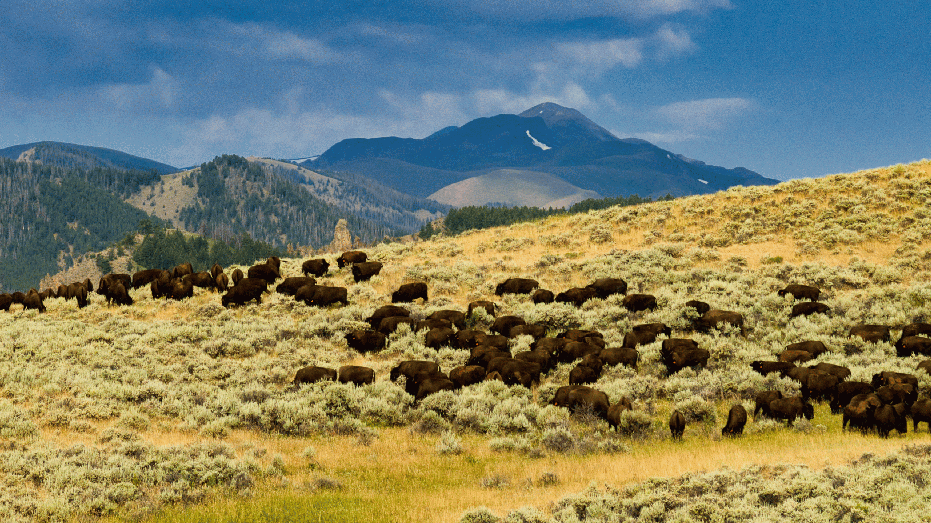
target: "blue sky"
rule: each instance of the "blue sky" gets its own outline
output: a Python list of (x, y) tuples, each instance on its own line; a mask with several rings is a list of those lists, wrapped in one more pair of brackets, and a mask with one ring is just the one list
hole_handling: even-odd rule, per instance
[(931, 8), (926, 1), (856, 1), (839, 2), (719, 0), (594, 0), (573, 6), (562, 0), (440, 0), (320, 2), (49, 0), (4, 0), (0, 25), (0, 148), (44, 139), (118, 149), (178, 166), (194, 165), (225, 153), (293, 159), (319, 153), (343, 138), (388, 136), (423, 137), (447, 125), (460, 125), (478, 117), (520, 112), (546, 100), (575, 108), (620, 137), (640, 137), (672, 151), (716, 165), (747, 168), (780, 179), (844, 172), (931, 158)]

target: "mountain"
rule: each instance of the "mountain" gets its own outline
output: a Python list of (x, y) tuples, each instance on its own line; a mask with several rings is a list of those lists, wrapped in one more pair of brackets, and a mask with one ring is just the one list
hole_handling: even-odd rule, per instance
[(599, 193), (581, 189), (559, 178), (544, 173), (509, 169), (500, 169), (484, 175), (474, 177), (449, 185), (430, 195), (430, 199), (455, 207), (493, 205), (504, 205), (510, 207), (527, 206), (543, 208), (563, 208), (589, 198), (599, 198)]
[[(657, 197), (667, 194), (680, 195), (716, 192), (735, 185), (769, 185), (779, 182), (743, 168), (728, 169), (689, 159), (642, 140), (618, 138), (576, 110), (544, 102), (518, 115), (506, 114), (476, 119), (460, 127), (447, 127), (423, 139), (397, 138), (349, 139), (339, 142), (318, 157), (300, 164), (309, 168), (356, 173), (370, 177), (398, 190), (425, 197), (466, 179), (509, 170), (541, 172), (559, 178), (581, 189), (596, 192), (603, 196), (639, 195)], [(514, 195), (490, 195), (481, 197), (493, 201), (505, 201)]]
[(25, 161), (60, 167), (85, 169), (102, 168), (147, 171), (153, 171), (163, 175), (177, 172), (180, 170), (169, 165), (110, 149), (65, 143), (55, 142), (39, 142), (29, 144), (19, 145), (0, 150), (0, 156), (16, 161)]

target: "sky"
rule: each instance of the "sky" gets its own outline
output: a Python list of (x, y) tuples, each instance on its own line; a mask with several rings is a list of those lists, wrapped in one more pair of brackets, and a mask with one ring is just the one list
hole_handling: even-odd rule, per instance
[(637, 137), (679, 154), (724, 167), (744, 167), (776, 179), (811, 177), (910, 162), (931, 157), (931, 3), (920, 1), (591, 0), (572, 4), (563, 0), (377, 0), (336, 2), (112, 0), (4, 0), (0, 21), (0, 148), (46, 140), (111, 148), (181, 167), (196, 165), (225, 153), (296, 159), (320, 154), (341, 139), (392, 136), (422, 138), (441, 128), (503, 113), (518, 113), (546, 100), (576, 109), (621, 138)]

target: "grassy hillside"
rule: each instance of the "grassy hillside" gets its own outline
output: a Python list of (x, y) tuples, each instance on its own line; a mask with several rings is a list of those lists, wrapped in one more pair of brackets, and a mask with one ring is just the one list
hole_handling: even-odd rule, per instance
[[(131, 307), (108, 307), (98, 295), (85, 310), (58, 299), (48, 300), (45, 315), (15, 307), (0, 319), (0, 508), (17, 520), (87, 520), (96, 515), (156, 521), (360, 521), (482, 521), (476, 507), (485, 506), (499, 516), (526, 506), (538, 511), (538, 520), (572, 521), (565, 507), (584, 506), (605, 515), (617, 508), (615, 490), (628, 488), (640, 511), (657, 503), (650, 490), (674, 492), (687, 519), (713, 519), (726, 508), (718, 493), (749, 488), (733, 474), (677, 476), (747, 466), (767, 483), (781, 517), (810, 520), (804, 500), (792, 493), (803, 487), (825, 497), (847, 481), (853, 490), (859, 477), (891, 477), (901, 498), (872, 498), (880, 510), (895, 510), (920, 479), (909, 471), (925, 466), (919, 452), (849, 470), (843, 465), (867, 452), (883, 455), (908, 445), (931, 443), (928, 428), (884, 440), (840, 430), (840, 418), (818, 404), (814, 420), (788, 428), (767, 419), (748, 423), (744, 439), (721, 439), (720, 429), (732, 404), (751, 406), (755, 390), (798, 391), (792, 380), (751, 372), (749, 361), (772, 358), (788, 344), (804, 339), (822, 340), (832, 350), (815, 360), (847, 365), (856, 379), (868, 379), (880, 369), (916, 373), (923, 397), (931, 391), (931, 377), (915, 368), (922, 357), (897, 358), (890, 343), (870, 344), (846, 336), (857, 323), (903, 324), (931, 319), (931, 161), (915, 164), (623, 208), (614, 208), (412, 244), (382, 244), (367, 251), (386, 266), (371, 282), (354, 284), (348, 271), (332, 271), (321, 283), (348, 286), (350, 305), (320, 310), (273, 293), (262, 304), (224, 310), (217, 295), (203, 290), (185, 302), (155, 302), (146, 288), (132, 293), (137, 302)], [(547, 405), (557, 387), (566, 383), (571, 364), (560, 365), (533, 391), (493, 381), (428, 397), (418, 405), (386, 376), (400, 359), (431, 359), (447, 371), (468, 359), (465, 351), (425, 348), (423, 334), (401, 327), (383, 353), (361, 355), (347, 348), (343, 334), (354, 329), (403, 282), (427, 281), (431, 301), (408, 305), (417, 319), (445, 307), (463, 310), (471, 299), (495, 299), (501, 310), (547, 326), (551, 335), (566, 328), (599, 329), (609, 346), (618, 346), (633, 324), (660, 321), (673, 327), (673, 337), (691, 337), (712, 354), (706, 370), (684, 370), (668, 378), (659, 358), (659, 342), (640, 347), (639, 369), (609, 368), (594, 386), (615, 402), (627, 396), (636, 409), (616, 434), (604, 422)], [(627, 313), (617, 296), (575, 308), (564, 304), (534, 305), (521, 296), (493, 297), (494, 284), (510, 276), (531, 276), (555, 292), (605, 276), (624, 277), (633, 292), (654, 293), (660, 306), (653, 312)], [(295, 371), (308, 363), (334, 367), (352, 363), (374, 367), (377, 382), (360, 388), (331, 382), (290, 390)], [(748, 334), (691, 332), (683, 303), (693, 298), (745, 315)], [(811, 283), (823, 288), (832, 314), (788, 320), (792, 302), (774, 292), (788, 283)], [(670, 442), (666, 420), (674, 407), (691, 418), (682, 443)], [(301, 259), (282, 260), (284, 275), (298, 275)], [(915, 514), (928, 511), (923, 497), (907, 505)], [(794, 471), (811, 470), (811, 480), (800, 487)], [(488, 327), (488, 315), (475, 314), (469, 325)], [(511, 351), (526, 350), (530, 337), (514, 339)], [(804, 464), (806, 469), (765, 468), (778, 463)], [(846, 512), (872, 516), (870, 504)], [(657, 476), (674, 479), (636, 486)]]

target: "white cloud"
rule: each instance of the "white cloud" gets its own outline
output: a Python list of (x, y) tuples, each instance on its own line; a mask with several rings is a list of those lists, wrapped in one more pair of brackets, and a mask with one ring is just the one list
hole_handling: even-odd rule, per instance
[(127, 83), (106, 85), (100, 88), (100, 92), (105, 104), (111, 104), (121, 110), (136, 110), (169, 109), (174, 108), (178, 95), (179, 89), (177, 81), (170, 75), (160, 68), (156, 67), (153, 71), (151, 79), (148, 83), (140, 84), (131, 84)]
[(656, 33), (655, 38), (657, 45), (657, 56), (662, 59), (671, 56), (684, 54), (693, 51), (697, 48), (696, 44), (692, 41), (690, 34), (682, 27), (671, 23), (666, 23)]
[(569, 42), (556, 44), (557, 59), (567, 60), (571, 65), (600, 74), (619, 65), (629, 68), (639, 65), (643, 59), (643, 40), (636, 38), (616, 39), (603, 41), (585, 42)]
[(684, 12), (706, 12), (713, 9), (724, 8), (731, 8), (730, 0), (589, 0), (585, 2), (567, 2), (563, 0), (499, 0), (491, 3), (486, 0), (446, 0), (442, 2), (434, 1), (443, 5), (464, 5), (474, 11), (491, 17), (502, 18), (521, 17), (532, 20), (572, 20), (596, 17), (613, 17), (627, 19), (646, 19), (658, 16), (666, 16)]
[(229, 33), (244, 41), (237, 44), (247, 51), (255, 49), (268, 58), (283, 60), (300, 60), (317, 64), (333, 63), (343, 60), (346, 56), (317, 39), (303, 37), (292, 32), (279, 30), (275, 28), (256, 23), (235, 24), (229, 23), (223, 23)]
[(742, 98), (711, 98), (707, 99), (672, 103), (661, 107), (656, 112), (660, 117), (682, 129), (691, 130), (703, 129), (720, 130), (734, 120), (756, 110), (756, 104), (752, 99)]

